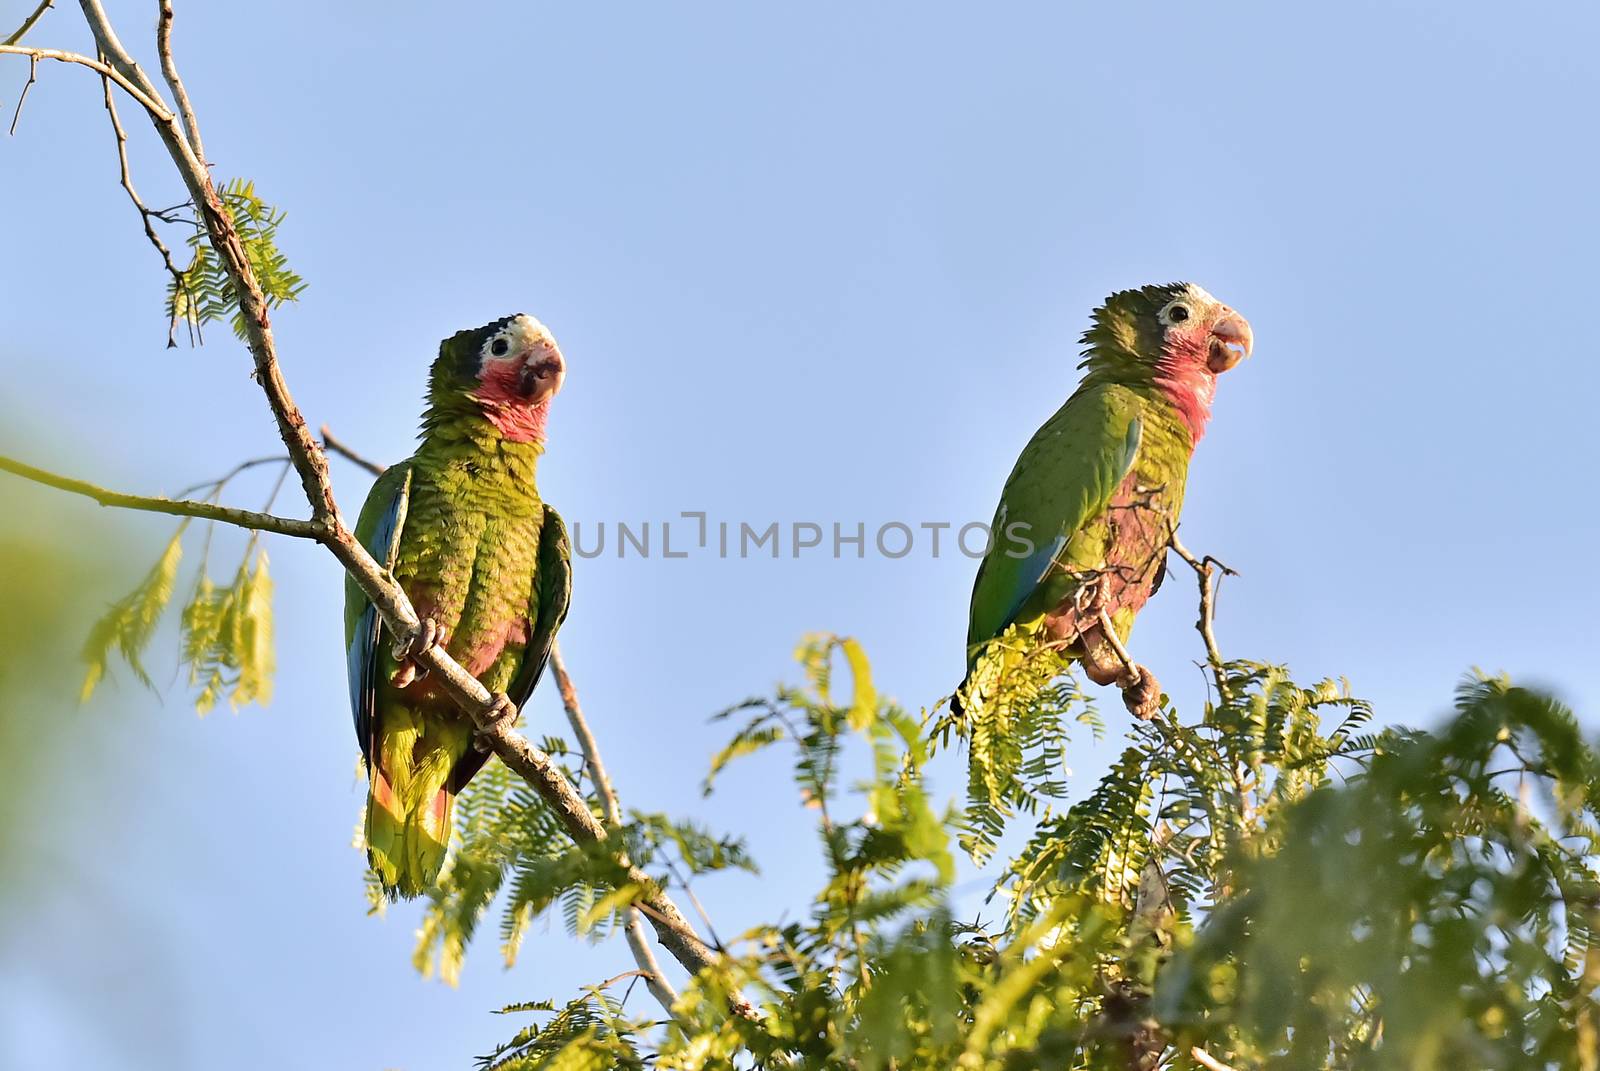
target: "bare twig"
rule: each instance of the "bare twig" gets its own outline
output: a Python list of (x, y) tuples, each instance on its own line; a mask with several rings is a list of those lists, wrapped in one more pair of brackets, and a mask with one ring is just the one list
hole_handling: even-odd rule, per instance
[(1225, 666), (1216, 639), (1214, 629), (1215, 599), (1222, 576), (1237, 576), (1237, 572), (1211, 556), (1198, 558), (1184, 546), (1174, 529), (1170, 537), (1170, 545), (1173, 551), (1192, 568), (1196, 575), (1199, 588), (1199, 617), (1196, 624), (1206, 647), (1208, 661), (1218, 693), (1219, 701), (1226, 702), (1230, 697)]
[(49, 472), (0, 455), (0, 469), (31, 481), (92, 499), (103, 506), (218, 521), (248, 529), (325, 542), (328, 532), (320, 521), (296, 519), (222, 506), (215, 503), (153, 496), (137, 496), (114, 491), (83, 481)]
[(158, 52), (164, 78), (171, 91), (179, 113), (183, 120), (187, 137), (194, 154), (203, 164), (206, 160), (197, 120), (185, 87), (178, 73), (172, 50), (171, 39), (174, 14), (171, 0), (160, 0), (157, 37)]
[(208, 489), (214, 492), (242, 473), (254, 468), (274, 463), (287, 463), (291, 460), (284, 454), (277, 454), (250, 459), (240, 462), (221, 476), (214, 479), (198, 482), (178, 492), (178, 497), (186, 497), (199, 491)]
[(21, 55), (36, 60), (47, 59), (86, 67), (110, 78), (144, 108), (157, 122), (163, 117), (171, 119), (171, 113), (157, 98), (121, 73), (110, 66), (88, 56), (62, 50), (6, 44), (0, 46), (0, 54)]
[(1101, 610), (1097, 618), (1105, 639), (1127, 674), (1127, 687), (1136, 686), (1141, 678), (1143, 670), (1132, 658), (1118, 635), (1109, 615), (1105, 610)]
[(1219, 1061), (1199, 1046), (1191, 1047), (1190, 1055), (1194, 1060), (1209, 1071), (1235, 1071), (1229, 1066)]
[[(103, 74), (104, 104), (112, 126), (117, 145), (121, 185), (140, 214), (141, 222), (147, 238), (158, 252), (177, 292), (189, 293), (183, 274), (174, 263), (169, 249), (154, 229), (152, 218), (168, 221), (165, 216), (146, 207), (133, 185), (127, 150), (127, 137), (116, 108), (111, 79)], [(199, 325), (198, 317), (193, 314), (191, 301), (189, 314), (185, 317), (193, 344)], [(168, 349), (176, 346), (175, 338), (176, 316), (169, 322)]]
[(637, 969), (620, 973), (597, 984), (594, 988), (599, 989), (606, 989), (620, 981), (644, 976), (646, 972)]
[(29, 92), (37, 79), (37, 65), (39, 57), (31, 54), (29, 76), (19, 97), (9, 129), (9, 135), (14, 137), (23, 106)]
[[(588, 772), (601, 801), (607, 824), (614, 830), (621, 829), (623, 818), (618, 797), (602, 761), (597, 742), (582, 711), (575, 686), (567, 670), (558, 645), (552, 644), (549, 660), (550, 668), (557, 684), (567, 718), (582, 751)], [(670, 1015), (678, 994), (665, 977), (644, 932), (644, 915), (636, 908), (630, 907), (625, 928), (625, 937), (648, 989)], [(322, 429), (325, 443), (330, 439), (325, 425)]]
[(375, 476), (382, 475), (386, 467), (364, 457), (333, 435), (326, 423), (320, 427), (323, 449), (341, 456)]
[(44, 14), (48, 10), (53, 6), (54, 0), (43, 0), (15, 32), (8, 36), (2, 43), (9, 46), (19, 44), (23, 37), (28, 33)]

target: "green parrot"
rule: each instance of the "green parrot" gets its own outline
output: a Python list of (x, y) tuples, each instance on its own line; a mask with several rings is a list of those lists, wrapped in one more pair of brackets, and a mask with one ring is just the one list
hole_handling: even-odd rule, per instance
[(539, 679), (570, 601), (570, 543), (561, 517), (538, 497), (535, 468), (544, 448), (549, 405), (565, 379), (565, 360), (548, 330), (533, 316), (514, 315), (445, 339), (432, 366), (419, 446), (411, 458), (386, 470), (375, 482), (360, 513), (355, 535), (404, 589), (422, 621), (416, 630), (386, 646), (379, 616), (359, 587), (347, 578), (345, 618), (349, 684), (356, 731), (370, 778), (365, 827), (370, 864), (389, 897), (415, 897), (435, 882), (450, 840), (453, 799), (488, 759), (471, 722), (418, 667), (414, 657), (436, 643), (494, 693), (505, 714), (528, 699)]
[(1177, 283), (1117, 292), (1093, 313), (1093, 326), (1083, 335), (1083, 379), (1064, 405), (1038, 430), (1022, 452), (1003, 490), (991, 530), (990, 546), (978, 570), (970, 605), (967, 676), (954, 695), (954, 710), (972, 709), (992, 698), (1007, 667), (1042, 642), (1077, 660), (1095, 684), (1121, 684), (1128, 707), (1139, 717), (1151, 717), (1159, 702), (1159, 687), (1150, 671), (1124, 662), (1121, 652), (1135, 617), (1164, 576), (1166, 553), (1178, 524), (1190, 458), (1208, 423), (1217, 377), (1249, 355), (1254, 341), (1248, 321), (1195, 284)]

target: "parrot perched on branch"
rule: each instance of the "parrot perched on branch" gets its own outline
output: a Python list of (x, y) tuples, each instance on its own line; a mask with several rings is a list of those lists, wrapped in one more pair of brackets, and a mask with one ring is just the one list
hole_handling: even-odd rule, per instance
[(370, 777), (365, 829), (370, 863), (388, 896), (413, 897), (425, 891), (438, 876), (451, 837), (453, 800), (489, 757), (476, 743), (474, 724), (417, 666), (414, 656), (437, 644), (487, 687), (507, 714), (528, 699), (539, 679), (570, 601), (570, 545), (562, 518), (538, 497), (535, 467), (544, 447), (548, 409), (565, 378), (565, 360), (547, 329), (532, 316), (514, 315), (445, 339), (432, 366), (419, 447), (411, 458), (386, 470), (376, 481), (360, 513), (355, 535), (405, 590), (421, 621), (417, 629), (386, 644), (380, 618), (360, 588), (347, 578), (345, 619), (349, 682), (356, 732)]
[[(1083, 335), (1083, 378), (1077, 389), (1026, 445), (1004, 487), (992, 527), (991, 545), (978, 570), (971, 601), (968, 638), (968, 674), (952, 700), (955, 711), (975, 708), (994, 696), (1009, 659), (1043, 643), (1078, 661), (1094, 683), (1121, 685), (1129, 710), (1148, 719), (1160, 703), (1155, 675), (1131, 662), (1123, 648), (1134, 619), (1164, 576), (1166, 554), (1179, 520), (1190, 459), (1209, 419), (1217, 378), (1250, 354), (1254, 340), (1248, 321), (1195, 284), (1177, 283), (1114, 293), (1093, 313), (1093, 326)], [(1008, 634), (1023, 642), (992, 643)]]

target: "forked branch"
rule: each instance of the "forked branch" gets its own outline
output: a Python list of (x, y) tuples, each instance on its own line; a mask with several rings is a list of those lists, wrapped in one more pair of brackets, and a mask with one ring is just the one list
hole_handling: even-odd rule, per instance
[(1218, 693), (1219, 701), (1226, 702), (1230, 698), (1226, 670), (1215, 636), (1214, 623), (1216, 594), (1223, 576), (1238, 576), (1237, 572), (1210, 555), (1198, 558), (1184, 546), (1174, 529), (1170, 537), (1170, 548), (1195, 571), (1199, 588), (1199, 616), (1196, 625), (1205, 645), (1208, 661)]

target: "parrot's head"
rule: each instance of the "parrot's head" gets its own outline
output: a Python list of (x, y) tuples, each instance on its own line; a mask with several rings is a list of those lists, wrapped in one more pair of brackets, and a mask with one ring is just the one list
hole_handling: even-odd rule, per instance
[(1153, 385), (1174, 405), (1196, 441), (1203, 432), (1215, 391), (1216, 378), (1250, 355), (1254, 336), (1247, 320), (1194, 283), (1172, 283), (1113, 293), (1094, 314), (1094, 324), (1084, 336), (1084, 365), (1093, 373), (1128, 383)]
[(504, 439), (517, 442), (543, 442), (549, 403), (565, 381), (565, 359), (549, 331), (538, 319), (526, 314), (515, 314), (474, 329), (462, 331), (443, 341), (432, 370), (429, 395), (434, 415), (452, 414), (484, 419), (497, 428)]

